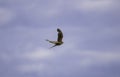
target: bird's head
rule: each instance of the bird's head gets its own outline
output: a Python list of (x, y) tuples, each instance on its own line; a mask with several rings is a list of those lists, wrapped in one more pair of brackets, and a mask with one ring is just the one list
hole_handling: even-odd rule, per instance
[(58, 28), (57, 27), (57, 32), (61, 32), (62, 31)]

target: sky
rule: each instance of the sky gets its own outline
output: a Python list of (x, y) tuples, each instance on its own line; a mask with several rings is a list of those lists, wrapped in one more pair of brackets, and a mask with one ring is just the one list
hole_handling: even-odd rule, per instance
[[(120, 9), (119, 0), (0, 0), (0, 77), (120, 77)], [(57, 40), (57, 28), (59, 28), (62, 30), (64, 37), (63, 39), (64, 43), (63, 45), (50, 49), (48, 48), (53, 46), (44, 40), (46, 39), (53, 40)]]

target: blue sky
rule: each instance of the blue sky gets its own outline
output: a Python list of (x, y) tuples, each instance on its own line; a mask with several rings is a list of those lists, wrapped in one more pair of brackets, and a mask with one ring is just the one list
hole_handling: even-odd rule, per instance
[[(120, 18), (120, 9), (119, 0), (0, 0), (0, 77), (119, 77), (120, 75)], [(63, 38), (64, 43), (62, 46), (56, 47), (52, 49), (49, 49), (52, 45), (45, 41), (45, 39), (56, 40), (57, 38), (57, 34), (56, 29), (59, 28), (63, 31), (64, 35), (64, 40)]]

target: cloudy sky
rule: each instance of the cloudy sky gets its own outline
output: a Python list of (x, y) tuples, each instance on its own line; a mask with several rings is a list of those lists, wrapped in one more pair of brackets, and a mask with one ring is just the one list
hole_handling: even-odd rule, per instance
[[(0, 77), (120, 77), (120, 4), (120, 0), (0, 0)], [(49, 49), (52, 45), (45, 41), (45, 39), (56, 40), (57, 36), (56, 28), (60, 28), (64, 34), (64, 45), (56, 47), (52, 49)]]

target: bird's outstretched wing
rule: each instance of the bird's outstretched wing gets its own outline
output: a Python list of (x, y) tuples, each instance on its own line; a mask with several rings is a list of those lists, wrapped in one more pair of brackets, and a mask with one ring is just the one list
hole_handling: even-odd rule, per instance
[(51, 41), (47, 39), (45, 40), (49, 42), (49, 43), (56, 44), (57, 41)]
[(58, 45), (53, 45), (55, 46), (49, 47), (52, 48), (56, 46)]
[(61, 30), (59, 29), (57, 29), (58, 33), (58, 37), (57, 40), (58, 42), (62, 42), (63, 36), (63, 34)]

